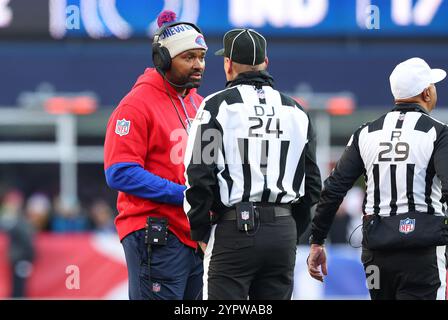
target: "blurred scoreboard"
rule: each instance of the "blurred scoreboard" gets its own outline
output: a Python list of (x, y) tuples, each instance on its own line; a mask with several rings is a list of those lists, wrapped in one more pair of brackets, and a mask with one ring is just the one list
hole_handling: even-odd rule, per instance
[(419, 36), (448, 37), (448, 0), (256, 0), (222, 0), (218, 1), (200, 0), (0, 0), (0, 39), (6, 37), (32, 37), (39, 36), (57, 39), (82, 37), (95, 39), (106, 38), (114, 38), (123, 39), (143, 37), (150, 37), (156, 28), (156, 16), (165, 8), (176, 12), (180, 20), (197, 23), (207, 35), (220, 36), (228, 30), (237, 27), (253, 27), (271, 37), (306, 37), (312, 36), (331, 37), (346, 36), (369, 37), (414, 37)]

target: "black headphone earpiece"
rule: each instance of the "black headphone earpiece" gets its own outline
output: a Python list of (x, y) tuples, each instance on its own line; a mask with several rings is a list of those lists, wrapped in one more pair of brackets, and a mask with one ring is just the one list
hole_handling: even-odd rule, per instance
[(181, 22), (177, 21), (177, 22), (168, 23), (159, 28), (155, 33), (153, 42), (152, 47), (152, 57), (154, 66), (164, 72), (168, 71), (171, 67), (171, 58), (169, 50), (165, 47), (160, 44), (159, 41), (160, 36), (164, 33), (167, 29), (177, 25), (183, 24), (188, 25), (192, 27), (201, 34), (203, 34), (199, 27), (192, 23), (186, 22)]
[(160, 69), (164, 72), (168, 71), (170, 69), (171, 65), (171, 57), (169, 51), (166, 47), (164, 47), (159, 43), (157, 42), (152, 44), (152, 55), (153, 63), (155, 67)]

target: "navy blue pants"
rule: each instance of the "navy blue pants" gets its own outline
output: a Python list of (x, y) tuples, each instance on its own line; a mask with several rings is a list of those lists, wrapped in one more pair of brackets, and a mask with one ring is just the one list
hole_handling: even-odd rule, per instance
[(198, 300), (202, 299), (203, 275), (203, 263), (202, 259), (195, 249), (184, 245), (169, 231), (167, 245), (163, 246), (152, 245), (150, 280), (149, 279), (148, 261), (147, 248), (144, 242), (145, 230), (141, 229), (126, 236), (122, 241), (126, 259), (128, 271), (129, 285), (129, 296), (130, 300), (143, 300), (147, 299), (164, 300)]

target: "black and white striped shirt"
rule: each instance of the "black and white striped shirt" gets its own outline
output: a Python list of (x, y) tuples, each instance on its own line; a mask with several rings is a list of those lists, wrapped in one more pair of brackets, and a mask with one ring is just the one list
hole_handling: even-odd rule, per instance
[(325, 239), (334, 216), (346, 193), (358, 178), (363, 174), (366, 184), (366, 193), (362, 212), (367, 215), (376, 214), (383, 216), (388, 216), (412, 212), (421, 212), (433, 214), (441, 214), (445, 213), (444, 204), (448, 195), (448, 127), (442, 123), (429, 116), (425, 110), (417, 104), (398, 104), (394, 109), (374, 121), (361, 126), (352, 136), (341, 158), (329, 178), (326, 180), (313, 222), (312, 242), (318, 243)]
[(240, 202), (293, 203), (302, 198), (310, 203), (317, 202), (321, 186), (320, 176), (315, 157), (315, 136), (308, 116), (295, 100), (273, 89), (271, 77), (265, 72), (243, 73), (226, 89), (206, 98), (199, 109), (191, 129), (185, 159), (187, 189), (186, 192), (185, 209), (191, 225), (193, 240), (200, 240), (210, 225), (209, 210), (218, 213)]

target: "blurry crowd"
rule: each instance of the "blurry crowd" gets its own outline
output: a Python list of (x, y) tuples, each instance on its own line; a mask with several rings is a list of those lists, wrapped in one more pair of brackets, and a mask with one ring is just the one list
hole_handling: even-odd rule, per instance
[(35, 232), (85, 232), (89, 231), (104, 232), (115, 232), (114, 221), (115, 213), (111, 206), (103, 199), (96, 199), (84, 208), (78, 203), (68, 205), (63, 203), (58, 196), (51, 198), (47, 195), (42, 193), (35, 193), (26, 198), (24, 194), (19, 190), (15, 189), (10, 189), (0, 195), (0, 229), (6, 230), (8, 226), (14, 221), (29, 224), (30, 228)]
[(35, 254), (35, 235), (41, 232), (65, 233), (82, 232), (92, 232), (116, 234), (114, 223), (114, 211), (108, 203), (102, 199), (96, 199), (88, 206), (84, 208), (77, 204), (68, 205), (63, 203), (59, 197), (52, 198), (42, 193), (36, 193), (26, 197), (19, 189), (10, 189), (0, 194), (0, 233), (5, 233), (8, 239), (7, 259), (10, 266), (11, 282), (11, 298), (21, 298), (26, 296), (26, 281), (31, 276)]

